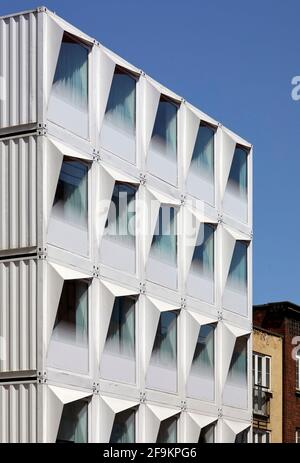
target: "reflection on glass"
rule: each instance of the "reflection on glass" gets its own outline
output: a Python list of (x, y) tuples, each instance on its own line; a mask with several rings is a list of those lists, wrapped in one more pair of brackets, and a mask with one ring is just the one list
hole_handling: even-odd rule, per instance
[(54, 217), (80, 228), (87, 229), (88, 223), (88, 165), (81, 161), (70, 159), (65, 157), (61, 169), (55, 196), (52, 213)]
[(134, 299), (127, 297), (117, 297), (115, 300), (106, 341), (105, 350), (115, 355), (134, 358), (135, 354), (135, 303)]
[(199, 333), (192, 364), (192, 368), (193, 374), (203, 375), (208, 376), (213, 380), (214, 372), (214, 325), (208, 325), (202, 325), (200, 328)]
[(241, 241), (236, 241), (232, 258), (230, 267), (227, 281), (227, 285), (233, 290), (240, 292), (245, 292), (247, 289), (247, 248), (248, 248), (247, 244)]
[(87, 443), (88, 439), (88, 403), (84, 401), (76, 401), (64, 405), (58, 433), (56, 442), (63, 443)]
[(154, 126), (152, 134), (150, 149), (154, 150), (167, 157), (176, 159), (177, 155), (177, 106), (171, 102), (162, 97), (161, 96), (157, 112)]
[(135, 202), (136, 188), (130, 185), (118, 182), (116, 182), (114, 188), (110, 207), (105, 227), (105, 236), (118, 241), (127, 246), (134, 246), (135, 242)]
[(156, 443), (176, 443), (177, 441), (177, 417), (173, 416), (161, 422), (157, 439)]
[(235, 345), (232, 357), (228, 374), (227, 379), (227, 384), (229, 384), (238, 387), (243, 388), (247, 387), (247, 337), (241, 336), (236, 339)]
[[(214, 277), (214, 227), (210, 225), (205, 223), (200, 225), (201, 229), (199, 230), (198, 239), (194, 250), (191, 267), (191, 271), (196, 274), (200, 275), (206, 278), (213, 279)], [(201, 240), (199, 240), (199, 235), (201, 235)]]
[(75, 107), (87, 110), (88, 100), (88, 68), (87, 63), (88, 53), (88, 49), (73, 40), (66, 34), (64, 34), (57, 63), (57, 65), (53, 82), (52, 91), (55, 95), (64, 100), (69, 104)]
[(246, 429), (237, 434), (235, 439), (235, 443), (247, 443), (248, 441), (248, 429)]
[(151, 248), (151, 255), (157, 259), (170, 264), (175, 265), (177, 264), (177, 235), (176, 212), (176, 208), (165, 205), (162, 205), (159, 210), (159, 214), (156, 225), (152, 241)]
[(130, 135), (135, 136), (136, 118), (136, 80), (128, 74), (116, 68), (113, 79), (106, 109), (104, 123), (110, 124), (120, 130), (124, 131)]
[(248, 154), (246, 150), (239, 147), (236, 147), (234, 154), (229, 176), (228, 183), (228, 187), (232, 190), (234, 194), (239, 196), (245, 199), (247, 195), (247, 158)]
[(158, 364), (161, 366), (165, 366), (176, 369), (177, 367), (177, 314), (171, 311), (161, 312), (157, 330), (153, 349), (151, 359), (151, 364)]
[(214, 443), (215, 441), (215, 423), (213, 423), (211, 424), (206, 426), (201, 429), (200, 435), (198, 443)]
[(110, 441), (110, 443), (135, 443), (135, 410), (129, 409), (116, 414), (115, 417), (112, 431)]
[(210, 127), (202, 123), (201, 123), (199, 127), (197, 136), (192, 156), (191, 164), (190, 168), (196, 173), (200, 176), (205, 178), (207, 181), (214, 182), (214, 137), (215, 131)]
[(64, 283), (52, 335), (49, 349), (48, 360), (50, 366), (70, 370), (86, 372), (88, 369), (88, 284), (80, 280), (67, 280)]

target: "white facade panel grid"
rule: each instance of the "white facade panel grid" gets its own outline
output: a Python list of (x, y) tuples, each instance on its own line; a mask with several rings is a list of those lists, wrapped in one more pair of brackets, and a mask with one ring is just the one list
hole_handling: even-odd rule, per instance
[[(5, 419), (2, 441), (54, 441), (66, 391), (55, 388), (91, 391), (95, 393), (89, 401), (89, 442), (109, 441), (109, 433), (103, 427), (111, 428), (116, 411), (128, 409), (126, 403), (136, 403), (136, 441), (155, 441), (161, 420), (171, 409), (178, 412), (177, 442), (188, 442), (199, 438), (201, 426), (210, 416), (216, 420), (215, 438), (217, 442), (234, 442), (237, 434), (250, 426), (252, 405), (251, 384), (252, 228), (252, 146), (247, 142), (160, 84), (45, 8), (1, 19), (2, 55), (0, 62), (1, 95), (0, 108), (0, 218), (0, 299), (2, 303), (0, 333), (0, 378), (9, 380), (36, 375), (46, 384), (36, 386), (42, 405), (32, 422), (43, 422), (40, 434), (25, 434), (7, 423), (15, 423), (20, 409), (26, 414), (34, 400), (34, 387), (3, 389), (2, 398), (12, 402), (11, 417)], [(48, 359), (54, 324), (64, 283), (70, 280), (88, 281), (88, 370), (77, 371), (74, 362), (67, 368), (50, 366)], [(48, 110), (63, 37), (88, 49), (88, 112), (82, 116), (86, 122), (85, 132), (68, 117), (68, 102), (63, 111)], [(118, 297), (135, 297), (134, 321), (135, 361), (127, 364), (135, 373), (134, 381), (117, 375), (124, 373), (124, 360), (115, 359), (116, 376), (102, 375), (101, 367), (113, 310)], [(115, 70), (119, 70), (135, 77), (135, 138), (129, 141), (115, 129), (112, 148), (106, 147), (101, 135)], [(64, 160), (79, 162), (87, 168), (87, 226), (82, 228), (57, 219), (54, 208)], [(170, 377), (163, 372), (164, 384), (147, 380), (160, 315), (165, 312), (177, 313), (177, 331), (176, 376), (176, 388), (170, 386)], [(136, 205), (135, 214), (137, 234), (129, 251), (124, 244), (106, 241), (105, 229), (114, 189), (119, 183), (136, 188)], [(200, 327), (207, 324), (214, 325), (214, 374), (213, 399), (190, 397), (187, 388), (190, 368)], [(197, 234), (208, 224), (213, 230), (213, 279), (201, 283), (201, 292), (195, 293), (188, 284), (197, 236), (187, 238), (192, 231), (191, 217), (195, 220)], [(213, 129), (213, 183), (192, 190), (188, 181), (200, 122)], [(176, 105), (176, 158), (166, 159), (150, 147), (161, 96)], [(152, 255), (153, 236), (161, 206), (174, 207), (177, 217), (176, 264), (167, 265)], [(243, 395), (247, 395), (246, 403), (224, 404), (224, 394), (236, 342), (247, 338), (247, 354), (239, 352), (247, 368)], [(236, 147), (247, 151), (246, 166), (247, 200), (226, 194)], [(240, 245), (247, 246), (238, 278), (246, 278), (246, 286), (228, 290), (236, 248)], [(45, 400), (51, 400), (57, 409), (55, 417), (49, 417)], [(149, 221), (147, 211), (155, 199), (154, 212)], [(51, 393), (47, 391), (51, 381), (55, 386)], [(134, 153), (127, 150), (134, 145)], [(102, 407), (106, 418), (101, 417)]]
[[(0, 438), (0, 443), (52, 443), (56, 441), (63, 412), (64, 405), (85, 401), (87, 405), (87, 442), (109, 443), (115, 417), (124, 410), (135, 410), (135, 442), (155, 443), (160, 425), (164, 420), (172, 416), (177, 417), (177, 442), (188, 443), (197, 443), (199, 438), (201, 429), (211, 423), (215, 424), (215, 442), (233, 443), (238, 433), (249, 428), (249, 423), (246, 418), (237, 419), (231, 416), (223, 417), (215, 413), (203, 410), (186, 410), (174, 405), (151, 401), (145, 403), (136, 398), (125, 397), (110, 393), (99, 393), (89, 389), (68, 386), (62, 383), (58, 384), (53, 382), (42, 383), (36, 381), (1, 383), (0, 388), (1, 417)], [(252, 437), (248, 435), (248, 442)]]

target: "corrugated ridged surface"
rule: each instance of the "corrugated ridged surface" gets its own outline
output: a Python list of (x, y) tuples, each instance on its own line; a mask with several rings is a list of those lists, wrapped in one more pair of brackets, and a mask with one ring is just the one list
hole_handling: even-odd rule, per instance
[(20, 384), (0, 385), (0, 443), (27, 443), (36, 442), (37, 438), (37, 385), (30, 383), (26, 384)]
[(0, 372), (27, 370), (31, 370), (36, 369), (36, 344), (37, 340), (36, 329), (37, 284), (37, 262), (32, 259), (28, 260), (24, 260), (0, 263), (0, 330), (2, 353), (0, 361)]
[(37, 17), (36, 13), (29, 13), (0, 20), (0, 76), (1, 80), (0, 111), (0, 128), (16, 125), (36, 122), (37, 116), (37, 98), (36, 94), (37, 86)]
[(9, 139), (0, 142), (0, 245), (0, 250), (4, 250), (36, 246), (37, 234), (37, 213), (36, 209), (37, 197), (37, 150), (36, 148), (37, 140), (35, 136), (28, 137)]

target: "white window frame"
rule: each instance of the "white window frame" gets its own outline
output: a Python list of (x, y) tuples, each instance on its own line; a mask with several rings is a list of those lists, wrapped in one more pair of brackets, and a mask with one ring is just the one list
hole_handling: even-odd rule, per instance
[[(272, 362), (272, 357), (261, 353), (253, 352), (253, 362), (254, 378), (254, 382), (253, 386), (261, 386), (265, 388), (266, 390), (270, 391), (272, 386), (271, 382)], [(258, 358), (262, 358), (262, 384), (258, 384)], [(266, 366), (266, 359), (269, 359), (269, 387), (266, 387), (266, 380), (267, 376), (266, 371), (267, 371)]]
[(267, 443), (266, 441), (266, 437), (268, 434), (268, 439), (269, 439), (268, 443), (271, 443), (271, 431), (267, 430), (260, 429), (254, 428), (253, 431), (253, 443), (257, 444), (258, 442), (258, 435), (261, 434), (262, 436), (262, 442), (260, 443)]
[(295, 443), (299, 443), (300, 445), (300, 428), (296, 428), (295, 435)]

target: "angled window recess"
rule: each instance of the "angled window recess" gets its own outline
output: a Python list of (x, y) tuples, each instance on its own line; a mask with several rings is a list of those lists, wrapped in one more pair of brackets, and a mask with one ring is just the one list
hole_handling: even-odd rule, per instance
[(194, 196), (203, 200), (211, 204), (214, 204), (214, 149), (215, 129), (201, 121), (198, 131), (187, 178), (187, 191)]
[(83, 400), (79, 400), (64, 405), (62, 415), (60, 422), (56, 443), (88, 443), (88, 402)]
[(129, 383), (135, 383), (136, 356), (135, 351), (135, 307), (136, 299), (133, 297), (123, 297), (116, 297), (115, 300), (107, 334), (104, 350), (101, 361), (100, 370), (100, 376), (106, 379), (114, 380)]
[(235, 244), (228, 274), (223, 296), (223, 306), (226, 308), (242, 315), (247, 315), (248, 307), (248, 286), (247, 265), (248, 243), (243, 241), (236, 241)]
[(225, 191), (223, 202), (223, 209), (226, 214), (235, 217), (243, 222), (247, 222), (248, 214), (248, 166), (247, 168), (248, 160), (248, 151), (244, 148), (237, 145), (234, 152), (229, 175)]
[(206, 325), (200, 325), (197, 342), (187, 383), (187, 393), (188, 397), (209, 401), (214, 400), (215, 380), (215, 363), (214, 359), (215, 353), (214, 341), (215, 335), (215, 324), (208, 324)]
[(76, 253), (83, 255), (88, 255), (89, 242), (88, 235), (88, 174), (90, 163), (64, 156), (51, 213), (48, 231), (48, 237), (49, 243)]
[(213, 225), (206, 223), (201, 223), (199, 228), (198, 235), (193, 254), (192, 260), (187, 279), (187, 294), (200, 299), (212, 304), (214, 300), (214, 236), (215, 228)]
[(245, 429), (237, 434), (235, 439), (235, 443), (248, 443), (248, 439), (249, 429)]
[(166, 419), (161, 422), (156, 443), (176, 443), (177, 441), (177, 428), (178, 418), (177, 416), (173, 416), (171, 417)]
[(167, 311), (165, 312), (161, 312), (160, 315), (149, 366), (146, 379), (146, 386), (151, 389), (157, 389), (172, 392), (176, 392), (177, 388), (177, 313), (172, 311)]
[(241, 336), (236, 339), (228, 373), (224, 389), (223, 397), (223, 401), (225, 405), (242, 408), (246, 408), (248, 401), (248, 390), (247, 386), (248, 382), (248, 376), (247, 371), (248, 367), (247, 362), (248, 336)]
[(137, 188), (133, 185), (116, 181), (114, 187), (107, 219), (101, 244), (100, 253), (100, 261), (107, 265), (112, 266), (131, 273), (135, 273), (136, 267), (136, 218), (135, 201)]
[(88, 138), (89, 134), (88, 125), (89, 125), (88, 114), (88, 59), (89, 49), (70, 35), (64, 33), (59, 54), (52, 86), (48, 108), (48, 119), (66, 129), (84, 138)]
[(127, 410), (119, 412), (115, 416), (112, 430), (110, 439), (110, 443), (135, 443), (135, 420), (136, 410), (131, 408)]
[(212, 423), (206, 426), (201, 429), (200, 435), (198, 443), (214, 443), (215, 441), (215, 437), (216, 423)]
[(55, 322), (50, 342), (48, 354), (48, 366), (59, 369), (71, 371), (79, 373), (87, 373), (89, 368), (88, 330), (88, 283), (83, 280), (66, 280), (64, 282)]
[(163, 96), (161, 96), (159, 102), (153, 129), (150, 143), (147, 163), (150, 172), (172, 184), (177, 185), (177, 116), (178, 106), (170, 100)]
[(177, 208), (162, 204), (160, 207), (158, 216), (152, 240), (149, 257), (147, 265), (147, 278), (172, 288), (177, 288)]
[(100, 143), (103, 148), (133, 163), (135, 162), (136, 142), (136, 78), (121, 68), (116, 67), (111, 86), (100, 136)]

